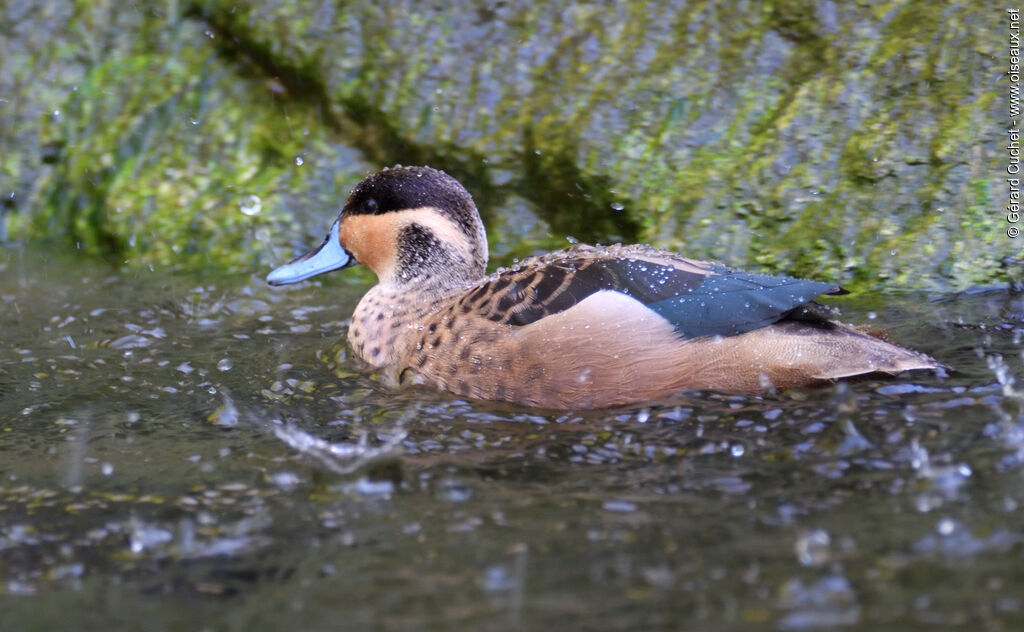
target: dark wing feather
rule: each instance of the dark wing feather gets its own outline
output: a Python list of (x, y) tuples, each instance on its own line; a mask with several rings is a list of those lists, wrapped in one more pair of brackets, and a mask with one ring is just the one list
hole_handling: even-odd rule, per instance
[(662, 264), (639, 258), (613, 258), (565, 257), (505, 271), (490, 279), (460, 301), (463, 312), (476, 311), (492, 321), (518, 326), (528, 325), (546, 316), (566, 311), (597, 291), (610, 290), (625, 294), (643, 303), (673, 324), (678, 333), (685, 338), (740, 334), (778, 321), (820, 294), (842, 292), (836, 285), (793, 278), (744, 273), (716, 264), (702, 264), (686, 261), (686, 267)]

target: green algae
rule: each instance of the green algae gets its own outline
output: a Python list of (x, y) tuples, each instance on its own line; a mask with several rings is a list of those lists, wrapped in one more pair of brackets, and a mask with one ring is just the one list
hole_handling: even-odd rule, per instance
[[(246, 5), (202, 0), (116, 17), (117, 30), (102, 22), (117, 13), (109, 3), (75, 4), (64, 17), (55, 12), (49, 41), (15, 37), (15, 59), (41, 72), (70, 69), (66, 76), (37, 89), (18, 72), (8, 89), (57, 101), (59, 117), (42, 107), (15, 113), (16, 130), (0, 128), (17, 149), (0, 160), (0, 186), (16, 194), (6, 213), (6, 229), (13, 237), (47, 237), (133, 265), (246, 268), (282, 258), (274, 247), (323, 230), (323, 216), (367, 169), (398, 163), (426, 163), (449, 170), (473, 192), (501, 250), (511, 257), (558, 245), (568, 235), (588, 241), (643, 241), (726, 263), (835, 280), (853, 287), (908, 286), (948, 290), (1006, 279), (999, 261), (1016, 252), (997, 216), (999, 158), (996, 116), (1001, 100), (993, 69), (998, 13), (966, 3), (839, 5), (805, 0), (769, 3), (755, 10), (737, 3), (626, 2), (610, 6), (458, 3), (455, 7), (277, 2)], [(522, 240), (502, 217), (512, 200), (526, 200), (551, 235)], [(17, 3), (13, 15), (27, 25), (43, 18)], [(239, 210), (256, 198), (262, 211), (249, 216)]]
[(315, 127), (315, 120), (288, 120), (274, 104), (273, 95), (248, 88), (249, 100), (241, 107), (219, 107), (224, 102), (244, 103), (233, 73), (206, 52), (183, 48), (177, 57), (144, 54), (110, 60), (90, 70), (65, 105), (59, 121), (50, 123), (43, 132), (68, 149), (49, 172), (41, 205), (46, 212), (16, 218), (24, 221), (23, 231), (42, 236), (66, 236), (85, 252), (114, 257), (130, 264), (239, 267), (254, 262), (253, 236), (288, 221), (289, 215), (280, 212), (272, 218), (258, 211), (264, 204), (272, 204), (276, 192), (302, 178), (294, 160), (308, 149), (304, 131)]

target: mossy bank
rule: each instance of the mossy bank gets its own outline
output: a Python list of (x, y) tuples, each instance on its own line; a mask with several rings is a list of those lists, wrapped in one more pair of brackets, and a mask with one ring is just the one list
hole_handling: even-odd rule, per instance
[(567, 236), (590, 241), (639, 241), (761, 270), (817, 277), (856, 287), (907, 287), (946, 290), (1005, 280), (1000, 261), (1019, 249), (1006, 235), (1001, 207), (1003, 143), (1002, 12), (966, 2), (849, 4), (793, 0), (773, 3), (625, 2), (612, 6), (569, 3), (456, 3), (443, 8), (407, 3), (255, 2), (245, 7), (218, 1), (153, 3), (130, 11), (113, 2), (10, 2), (4, 10), (6, 45), (1, 64), (0, 185), (7, 238), (46, 238), (130, 265), (253, 269), (278, 261), (323, 228), (349, 188), (367, 171), (392, 163), (429, 164), (449, 170), (476, 194), (498, 254), (507, 259), (563, 244)]

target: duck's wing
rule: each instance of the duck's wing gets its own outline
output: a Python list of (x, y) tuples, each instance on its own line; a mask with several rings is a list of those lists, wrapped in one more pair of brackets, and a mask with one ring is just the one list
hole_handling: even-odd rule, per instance
[(763, 327), (796, 313), (806, 319), (821, 320), (818, 310), (805, 306), (818, 295), (843, 293), (837, 285), (788, 277), (746, 273), (718, 264), (692, 260), (661, 251), (622, 248), (614, 251), (571, 250), (554, 257), (549, 256), (525, 262), (518, 268), (497, 273), (462, 299), (460, 307), (465, 312), (473, 311), (495, 322), (523, 326), (567, 310), (598, 291), (613, 291), (631, 297), (670, 322), (681, 337), (688, 338), (735, 335)]

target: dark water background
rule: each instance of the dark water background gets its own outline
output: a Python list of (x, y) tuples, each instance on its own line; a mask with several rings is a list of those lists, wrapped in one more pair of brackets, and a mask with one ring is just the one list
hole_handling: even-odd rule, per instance
[(1024, 423), (1021, 416), (1021, 297), (1000, 289), (965, 294), (852, 297), (841, 302), (844, 320), (885, 327), (895, 340), (919, 348), (956, 367), (948, 376), (920, 373), (894, 379), (868, 379), (767, 397), (696, 393), (670, 405), (581, 413), (554, 413), (469, 401), (426, 390), (390, 391), (344, 358), (346, 321), (367, 283), (361, 278), (340, 278), (274, 291), (257, 275), (184, 276), (151, 271), (124, 271), (50, 252), (11, 246), (0, 252), (0, 555), (0, 629), (149, 627), (151, 629), (766, 629), (921, 629), (970, 623), (970, 629), (1014, 629), (1024, 621), (1024, 485)]

